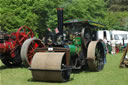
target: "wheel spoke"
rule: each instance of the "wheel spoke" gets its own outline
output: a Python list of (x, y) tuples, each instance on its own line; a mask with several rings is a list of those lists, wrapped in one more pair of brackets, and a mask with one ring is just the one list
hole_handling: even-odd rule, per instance
[(28, 57), (28, 59), (32, 59), (33, 55), (32, 55)]
[(28, 32), (26, 36), (29, 37), (29, 36), (31, 32)]
[(24, 27), (24, 32), (26, 35), (26, 31)]
[(35, 42), (33, 40), (32, 45), (32, 46), (35, 50), (35, 44), (34, 46)]
[(30, 46), (31, 50), (34, 50), (33, 46), (31, 44)]
[(25, 38), (25, 36), (23, 36), (19, 42), (22, 43), (22, 42)]
[(29, 51), (28, 53), (28, 57), (32, 55), (34, 51)]

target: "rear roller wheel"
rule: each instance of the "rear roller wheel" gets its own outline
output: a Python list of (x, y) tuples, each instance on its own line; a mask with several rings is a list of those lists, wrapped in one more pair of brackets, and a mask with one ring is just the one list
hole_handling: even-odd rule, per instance
[(23, 44), (21, 48), (21, 53), (20, 51), (21, 58), (23, 62), (24, 65), (28, 67), (29, 66), (30, 66), (32, 59), (35, 53), (34, 50), (39, 47), (40, 48), (45, 47), (45, 46), (41, 41), (41, 40), (34, 38), (29, 38), (31, 39), (27, 39)]
[(11, 60), (10, 60), (6, 57), (8, 56), (3, 56), (5, 57), (1, 59), (2, 63), (6, 65), (8, 67), (17, 67), (21, 65), (21, 61), (17, 60), (19, 61), (15, 61), (18, 59), (14, 60), (15, 59)]
[(1, 60), (3, 64), (4, 64), (8, 67), (12, 67), (12, 62), (9, 61), (6, 57), (5, 55)]
[(1, 59), (2, 63), (6, 65), (8, 67), (17, 67), (21, 65), (21, 62), (15, 61), (17, 62), (13, 61), (15, 60), (11, 61), (6, 58), (2, 58), (4, 59)]
[(5, 54), (0, 56), (3, 56), (1, 60), (3, 64), (4, 64), (8, 67), (17, 67), (21, 65), (22, 61), (20, 55), (20, 47), (17, 47), (14, 51), (15, 57), (13, 58), (11, 58), (10, 54)]
[(98, 71), (102, 70), (104, 66), (104, 62), (105, 56), (104, 47), (102, 43), (98, 41), (91, 41), (88, 47), (87, 57), (87, 61), (89, 69), (93, 71)]

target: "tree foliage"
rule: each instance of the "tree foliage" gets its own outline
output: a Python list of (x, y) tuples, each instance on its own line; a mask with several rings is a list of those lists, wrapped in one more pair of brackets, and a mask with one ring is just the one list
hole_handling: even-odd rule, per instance
[(128, 19), (128, 5), (127, 7), (128, 3), (128, 0), (105, 0), (105, 1), (107, 4), (107, 8), (108, 10), (106, 14), (105, 20), (104, 24), (105, 23), (109, 29), (126, 30), (127, 32), (128, 26), (128, 21), (127, 23)]
[(107, 12), (105, 17), (103, 21), (101, 22), (105, 23), (105, 24), (109, 30), (115, 29), (116, 30), (127, 30), (126, 25), (126, 20), (123, 18), (126, 18), (128, 16), (128, 12), (115, 12), (109, 11), (111, 12)]
[[(64, 9), (64, 20), (76, 18), (83, 18), (103, 23), (109, 28), (107, 29), (123, 29), (127, 28), (127, 23), (125, 23), (127, 20), (123, 17), (127, 17), (127, 12), (116, 12), (107, 11), (108, 0), (106, 0), (106, 2), (103, 1), (105, 0), (0, 0), (0, 29), (4, 31), (12, 32), (17, 30), (20, 26), (25, 25), (29, 26), (35, 33), (41, 35), (39, 36), (43, 36), (45, 33), (45, 29), (49, 27), (53, 29), (57, 27), (57, 15), (56, 8), (59, 7), (63, 7)], [(120, 22), (125, 22), (123, 24)]]
[(106, 1), (108, 4), (108, 9), (114, 11), (128, 11), (128, 0), (106, 0)]

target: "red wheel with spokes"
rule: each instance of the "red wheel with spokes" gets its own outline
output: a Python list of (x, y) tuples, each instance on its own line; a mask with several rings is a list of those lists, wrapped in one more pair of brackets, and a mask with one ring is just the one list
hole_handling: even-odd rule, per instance
[(40, 41), (42, 40), (35, 38), (29, 38), (31, 39), (27, 39), (23, 44), (21, 48), (21, 53), (20, 51), (21, 58), (23, 62), (24, 65), (28, 67), (29, 66), (31, 65), (31, 62), (34, 55), (35, 54), (34, 50), (37, 48), (42, 48), (46, 46)]
[(16, 37), (19, 44), (21, 45), (25, 40), (29, 38), (33, 38), (34, 36), (34, 34), (31, 29), (27, 26), (21, 26), (16, 33)]

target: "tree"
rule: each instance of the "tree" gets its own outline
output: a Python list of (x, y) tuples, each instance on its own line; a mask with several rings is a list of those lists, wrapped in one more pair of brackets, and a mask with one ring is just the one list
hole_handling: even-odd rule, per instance
[[(15, 31), (16, 31), (16, 29), (23, 25), (27, 25), (28, 26), (36, 33), (40, 35), (40, 37), (44, 35), (44, 33), (45, 29), (49, 27), (54, 29), (55, 28), (57, 27), (57, 15), (56, 8), (59, 7), (64, 7), (64, 20), (75, 18), (83, 18), (90, 19), (98, 21), (98, 18), (100, 18), (104, 17), (104, 10), (105, 12), (104, 4), (103, 0), (67, 0), (60, 0), (62, 1), (56, 0), (50, 0), (52, 1), (46, 0), (5, 0), (1, 0), (0, 3), (0, 14), (1, 12), (0, 21), (0, 25), (2, 29), (2, 30), (10, 32)], [(93, 5), (91, 4), (94, 3)]]
[[(55, 29), (57, 26), (57, 13), (56, 8), (59, 7), (63, 7), (64, 9), (64, 20), (72, 19), (76, 18), (82, 18), (91, 20), (105, 24), (108, 28), (109, 29), (122, 29), (124, 25), (126, 26), (126, 24), (121, 24), (121, 21), (125, 21), (123, 18), (127, 16), (127, 12), (125, 13), (115, 12), (107, 11), (107, 4), (103, 1), (105, 0), (0, 0), (0, 26), (1, 30), (5, 31), (10, 32), (16, 31), (20, 26), (25, 25), (29, 26), (34, 32), (34, 33), (39, 35), (39, 37), (41, 37), (46, 34), (45, 33), (46, 28), (48, 28)], [(109, 0), (105, 1), (108, 2), (108, 1)]]
[(128, 6), (127, 6), (128, 4), (128, 0), (108, 0), (106, 1), (108, 4), (108, 9), (112, 11), (128, 11), (127, 8), (128, 10)]
[(38, 20), (38, 16), (34, 13), (33, 13), (31, 9), (33, 4), (33, 1), (35, 0), (1, 0), (0, 3), (0, 9), (1, 7), (0, 12), (1, 13), (0, 20), (0, 25), (3, 31), (6, 31), (11, 32), (16, 31), (16, 29), (23, 25), (27, 25), (35, 31), (37, 29), (36, 24), (37, 26), (37, 22), (33, 22)]

